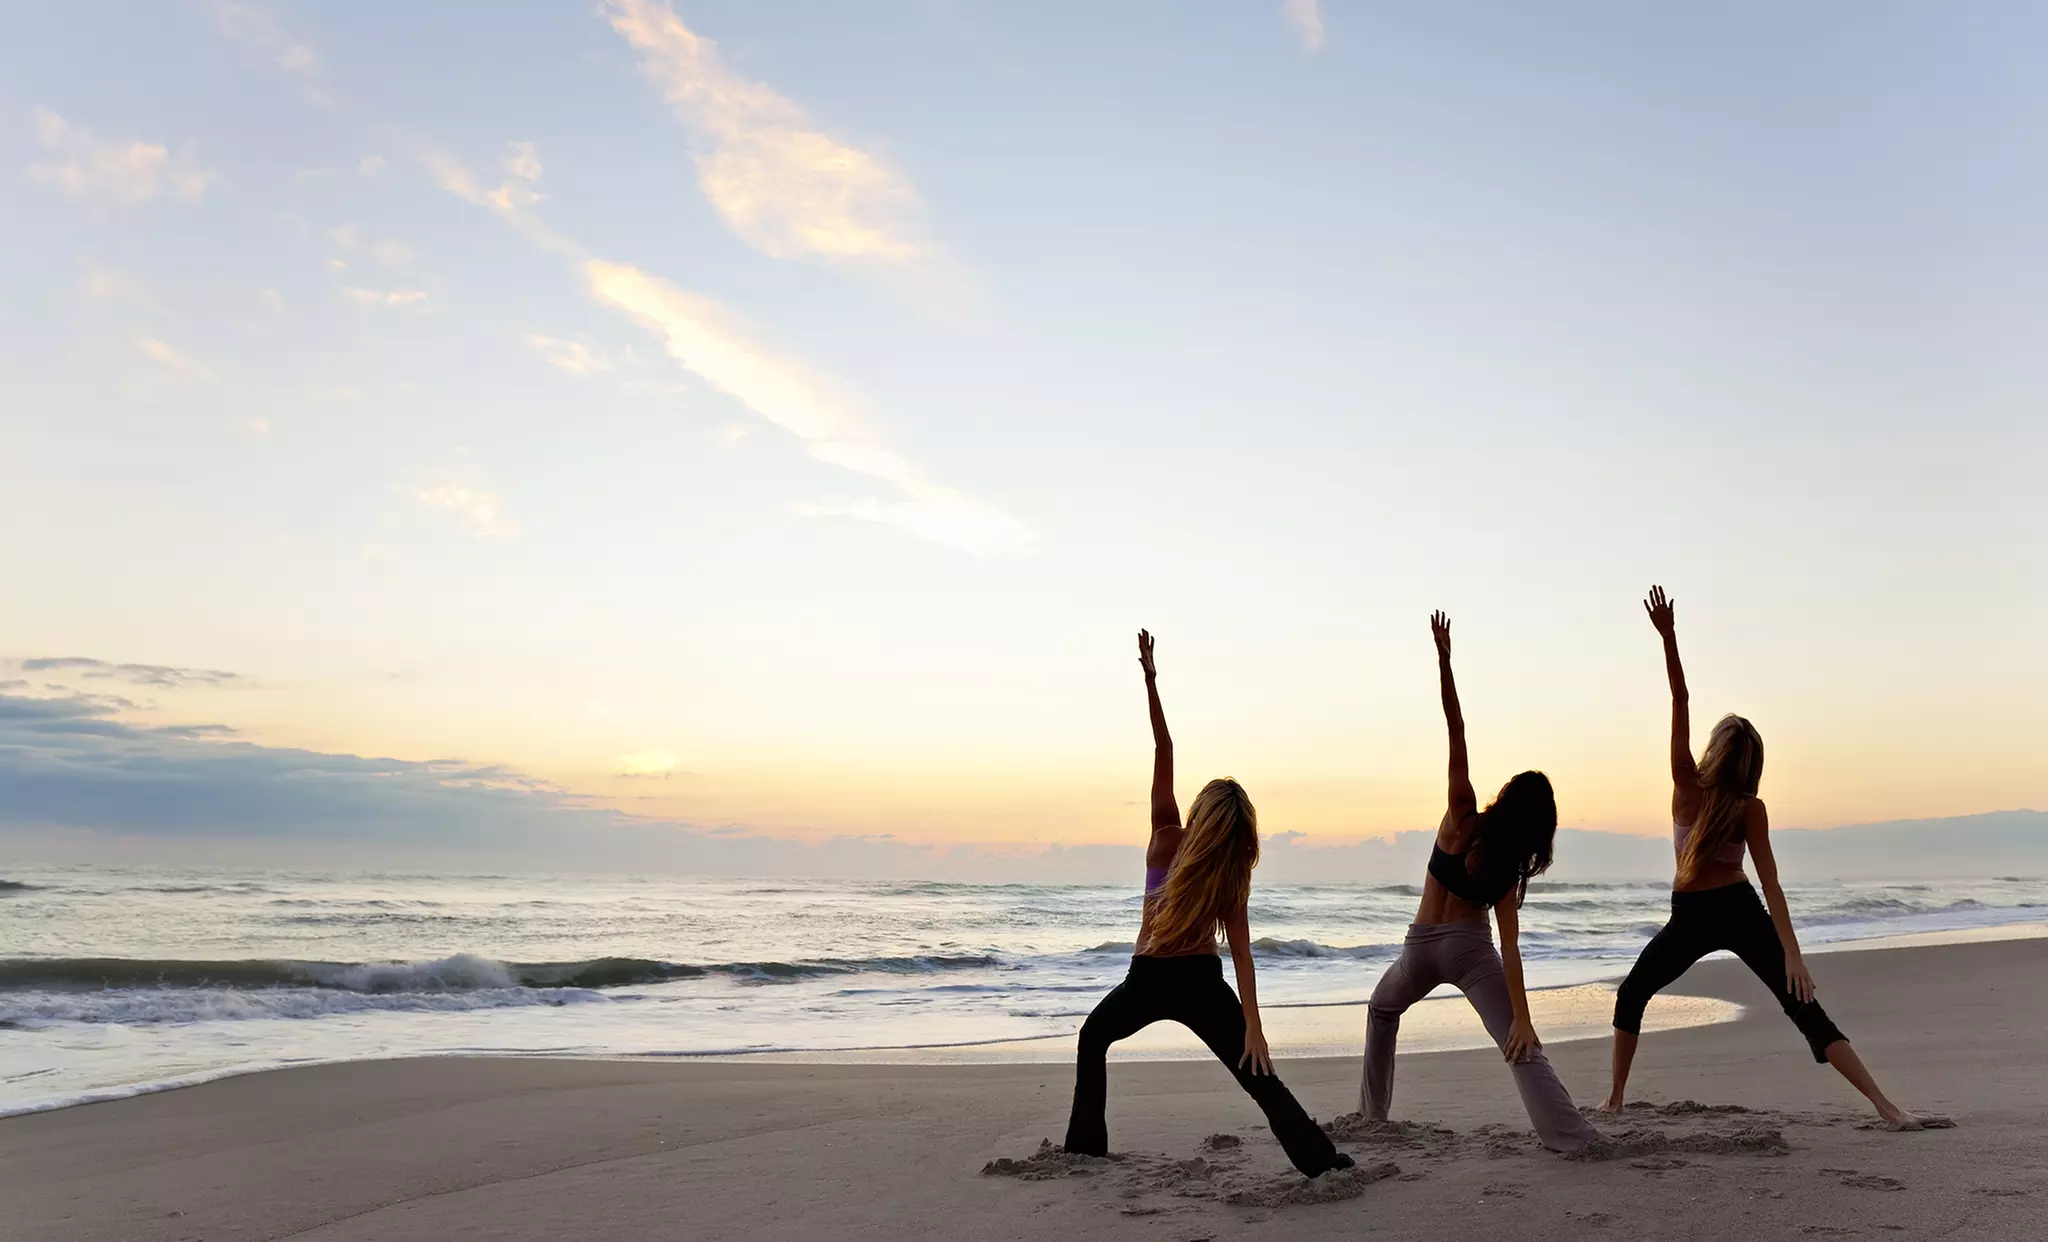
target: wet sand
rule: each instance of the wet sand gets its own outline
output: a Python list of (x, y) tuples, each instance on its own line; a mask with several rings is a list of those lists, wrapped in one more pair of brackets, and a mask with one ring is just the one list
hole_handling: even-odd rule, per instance
[[(1111, 1065), (1112, 1161), (1072, 1161), (1039, 1148), (1063, 1130), (1071, 1076), (1063, 1065), (819, 1065), (456, 1058), (322, 1066), (260, 1074), (164, 1093), (0, 1121), (0, 1237), (61, 1240), (855, 1238), (1353, 1239), (1364, 1231), (1494, 1238), (2014, 1238), (2048, 1236), (2048, 1064), (2039, 1035), (2048, 1016), (2048, 941), (2016, 940), (1813, 955), (1822, 1000), (1902, 1106), (1952, 1116), (1956, 1128), (1901, 1135), (1860, 1128), (1869, 1111), (1832, 1070), (1814, 1064), (1797, 1034), (1738, 962), (1703, 962), (1673, 990), (1748, 1005), (1741, 1020), (1646, 1035), (1634, 1074), (1635, 1108), (1597, 1159), (1563, 1160), (1536, 1147), (1499, 1054), (1483, 1050), (1402, 1057), (1391, 1127), (1357, 1122), (1358, 1057), (1283, 1061), (1283, 1076), (1361, 1167), (1312, 1185), (1289, 1171), (1255, 1109), (1214, 1064), (1186, 1060)], [(1549, 1055), (1581, 1104), (1597, 1102), (1607, 1087), (1605, 1040), (1552, 1041)]]

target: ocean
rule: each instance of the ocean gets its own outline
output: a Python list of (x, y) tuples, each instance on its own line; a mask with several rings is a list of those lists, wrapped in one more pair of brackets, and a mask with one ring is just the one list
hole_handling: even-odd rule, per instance
[[(662, 876), (421, 875), (360, 872), (21, 866), (0, 878), (0, 1115), (105, 1099), (279, 1065), (413, 1055), (458, 1054), (940, 1060), (1064, 1059), (1086, 1012), (1121, 977), (1139, 918), (1140, 892), (1133, 886), (697, 879)], [(1252, 905), (1261, 998), (1277, 1054), (1307, 1050), (1287, 1015), (1361, 1004), (1396, 953), (1419, 894), (1413, 886), (1258, 887)], [(1787, 889), (1803, 943), (1811, 947), (2048, 919), (2048, 879), (2008, 877), (1911, 883), (1806, 883)], [(1537, 883), (1522, 916), (1524, 956), (1530, 988), (1568, 988), (1621, 975), (1668, 910), (1666, 883)], [(1152, 1045), (1158, 1055), (1196, 1054), (1169, 1041)], [(1343, 1010), (1345, 1040), (1363, 1015)]]

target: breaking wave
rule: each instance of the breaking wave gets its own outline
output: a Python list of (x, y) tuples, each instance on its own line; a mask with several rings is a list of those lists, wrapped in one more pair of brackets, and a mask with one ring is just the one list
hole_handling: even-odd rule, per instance
[(996, 967), (1000, 960), (988, 955), (915, 955), (788, 962), (764, 961), (696, 965), (641, 958), (607, 957), (575, 962), (539, 963), (502, 962), (468, 953), (434, 960), (354, 963), (270, 959), (222, 960), (96, 958), (0, 959), (0, 993), (25, 990), (68, 991), (151, 989), (207, 990), (316, 989), (371, 995), (457, 993), (514, 988), (533, 990), (617, 988), (723, 975), (744, 982), (772, 982), (873, 972), (899, 974)]

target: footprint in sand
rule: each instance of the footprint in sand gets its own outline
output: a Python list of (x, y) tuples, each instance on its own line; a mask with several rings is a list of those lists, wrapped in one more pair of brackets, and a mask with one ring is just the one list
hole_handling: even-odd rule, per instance
[(1512, 1183), (1493, 1183), (1485, 1186), (1482, 1191), (1482, 1195), (1488, 1198), (1500, 1197), (1519, 1198), (1523, 1196), (1526, 1187), (1520, 1184)]
[(2011, 1197), (2024, 1196), (2032, 1193), (2030, 1189), (2018, 1188), (1977, 1187), (1972, 1189), (1969, 1193), (1993, 1197)]
[(1818, 1236), (1843, 1237), (1856, 1235), (1859, 1231), (1853, 1229), (1819, 1225), (1804, 1225), (1800, 1230), (1802, 1234)]
[(1854, 1187), (1888, 1191), (1903, 1191), (1907, 1184), (1895, 1178), (1877, 1175), (1842, 1176), (1841, 1184)]
[(1667, 1171), (1687, 1167), (1690, 1162), (1674, 1157), (1654, 1157), (1645, 1159), (1632, 1161), (1629, 1167), (1656, 1172)]

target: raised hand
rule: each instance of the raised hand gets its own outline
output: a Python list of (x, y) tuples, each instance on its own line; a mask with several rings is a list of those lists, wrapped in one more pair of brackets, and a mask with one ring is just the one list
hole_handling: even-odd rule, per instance
[(1653, 625), (1661, 635), (1670, 636), (1675, 633), (1675, 616), (1674, 605), (1661, 586), (1653, 586), (1648, 597), (1644, 601), (1644, 607)]
[(1432, 612), (1431, 621), (1432, 634), (1440, 659), (1448, 660), (1451, 653), (1450, 623), (1446, 614), (1440, 611)]
[(1141, 630), (1138, 636), (1140, 664), (1145, 676), (1149, 679), (1156, 677), (1156, 670), (1153, 653), (1154, 640), (1147, 630)]

